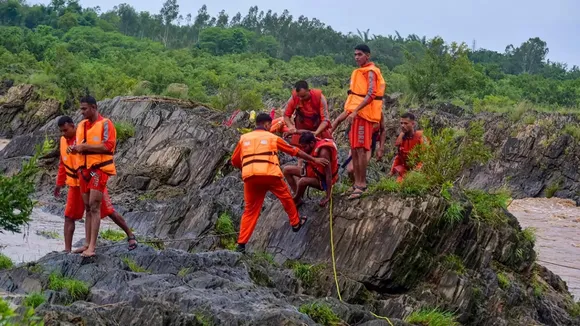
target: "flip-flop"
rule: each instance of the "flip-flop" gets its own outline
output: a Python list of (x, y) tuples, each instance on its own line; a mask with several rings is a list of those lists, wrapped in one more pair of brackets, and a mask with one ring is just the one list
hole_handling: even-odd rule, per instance
[(135, 243), (131, 244), (129, 244), (128, 249), (129, 251), (133, 250), (137, 248), (137, 242), (135, 236), (136, 235), (133, 235), (127, 238), (127, 240), (128, 242), (132, 240), (135, 240)]
[(96, 256), (96, 253), (95, 253), (91, 255), (87, 255), (83, 253), (81, 253), (81, 256), (85, 258), (91, 258)]
[(305, 217), (300, 217), (300, 221), (298, 225), (296, 226), (292, 226), (292, 231), (294, 232), (298, 232), (307, 221), (307, 218)]
[(349, 200), (358, 199), (362, 197), (365, 192), (367, 188), (368, 187), (355, 187), (356, 189), (351, 193), (349, 197), (346, 198)]

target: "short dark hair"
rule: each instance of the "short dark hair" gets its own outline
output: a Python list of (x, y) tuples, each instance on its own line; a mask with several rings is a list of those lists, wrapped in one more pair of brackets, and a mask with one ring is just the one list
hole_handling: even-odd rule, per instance
[(61, 127), (68, 123), (69, 124), (74, 125), (74, 122), (72, 118), (68, 116), (62, 116), (58, 119), (57, 123), (59, 127)]
[(355, 50), (359, 50), (367, 54), (370, 54), (371, 52), (370, 47), (368, 45), (364, 44), (360, 44), (355, 47)]
[(83, 96), (80, 100), (80, 103), (85, 103), (95, 105), (97, 105), (97, 102), (95, 98), (89, 95), (85, 95), (87, 96)]
[(261, 125), (267, 122), (271, 122), (272, 120), (272, 119), (269, 114), (265, 113), (259, 113), (256, 118), (256, 120), (255, 120), (257, 125)]
[(316, 138), (312, 132), (304, 132), (306, 133), (302, 133), (299, 139), (299, 143), (302, 144), (307, 144), (316, 141)]
[(415, 121), (415, 117), (412, 113), (408, 112), (407, 112), (403, 114), (402, 113), (401, 118), (402, 118), (411, 119), (409, 120)]
[(307, 81), (301, 80), (295, 83), (295, 89), (297, 92), (301, 90), (302, 89), (308, 90), (309, 88)]

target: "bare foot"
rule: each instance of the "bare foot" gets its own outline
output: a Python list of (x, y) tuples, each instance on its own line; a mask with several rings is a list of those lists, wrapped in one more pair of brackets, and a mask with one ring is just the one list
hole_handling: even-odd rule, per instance
[(81, 255), (83, 257), (94, 257), (96, 254), (94, 250), (90, 251), (88, 248), (87, 250), (83, 251)]
[(73, 253), (78, 254), (78, 253), (82, 253), (88, 249), (88, 246), (86, 245), (83, 246), (74, 250)]

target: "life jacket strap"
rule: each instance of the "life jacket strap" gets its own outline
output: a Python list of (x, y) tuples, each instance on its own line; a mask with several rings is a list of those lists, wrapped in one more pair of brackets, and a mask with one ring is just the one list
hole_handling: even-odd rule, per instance
[[(366, 95), (359, 94), (355, 93), (350, 90), (348, 90), (347, 93), (349, 95), (353, 95), (361, 97), (366, 97)], [(374, 100), (383, 100), (384, 97), (382, 96), (375, 96)]]

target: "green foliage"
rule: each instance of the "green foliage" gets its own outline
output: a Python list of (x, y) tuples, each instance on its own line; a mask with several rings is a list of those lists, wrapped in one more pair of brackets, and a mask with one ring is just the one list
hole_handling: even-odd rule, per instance
[(61, 237), (58, 232), (54, 231), (51, 231), (43, 230), (36, 233), (39, 235), (45, 237), (49, 239), (60, 239)]
[(572, 298), (568, 304), (567, 310), (571, 317), (575, 318), (580, 317), (580, 302), (574, 302)]
[(472, 214), (477, 220), (493, 225), (500, 225), (506, 223), (507, 220), (504, 211), (507, 207), (507, 204), (511, 197), (508, 191), (502, 189), (495, 193), (490, 193), (480, 190), (470, 190), (466, 191), (466, 195), (473, 206), (473, 210)]
[(422, 309), (418, 311), (415, 311), (405, 319), (405, 321), (412, 324), (428, 326), (459, 326), (460, 324), (456, 321), (456, 317), (450, 312), (443, 312), (437, 309)]
[(74, 302), (75, 301), (80, 300), (86, 297), (89, 293), (89, 286), (85, 282), (62, 276), (62, 275), (56, 272), (50, 273), (49, 280), (48, 289), (56, 291), (66, 290)]
[(342, 321), (332, 310), (329, 306), (319, 302), (315, 302), (310, 304), (304, 304), (299, 308), (299, 312), (303, 313), (309, 316), (313, 320), (317, 323), (322, 325), (329, 326), (333, 326), (342, 325)]
[(3, 270), (12, 268), (14, 264), (13, 263), (11, 259), (7, 256), (1, 253), (0, 254), (0, 270)]
[(133, 124), (129, 122), (120, 121), (114, 123), (114, 126), (116, 130), (117, 141), (119, 142), (123, 142), (128, 139), (134, 136), (135, 134), (135, 128)]
[(464, 214), (464, 208), (462, 204), (454, 201), (450, 203), (445, 212), (443, 215), (443, 220), (446, 224), (453, 225), (462, 221), (464, 217), (463, 212)]
[(44, 326), (44, 323), (40, 317), (35, 316), (34, 308), (29, 307), (22, 316), (18, 316), (13, 309), (11, 309), (8, 303), (0, 297), (0, 325), (5, 326), (19, 326), (23, 325), (30, 326)]
[(30, 199), (30, 195), (35, 191), (34, 186), (34, 178), (40, 170), (37, 165), (38, 159), (52, 150), (53, 146), (53, 141), (45, 140), (43, 144), (36, 146), (35, 153), (30, 160), (24, 163), (22, 168), (19, 172), (12, 176), (0, 175), (0, 234), (4, 230), (12, 232), (20, 233), (21, 226), (28, 224), (34, 205), (33, 201)]
[(575, 141), (580, 142), (580, 127), (576, 125), (571, 124), (567, 124), (564, 128), (563, 130), (564, 134), (570, 135)]
[(508, 288), (511, 282), (507, 275), (506, 276), (503, 272), (499, 272), (498, 274), (497, 272), (498, 283), (500, 287), (500, 288), (504, 289), (504, 290)]
[(139, 265), (132, 259), (128, 257), (122, 257), (122, 261), (126, 264), (131, 271), (137, 273), (150, 273), (150, 271), (144, 268)]
[(294, 276), (302, 282), (304, 287), (309, 287), (313, 286), (315, 282), (320, 276), (320, 272), (324, 269), (324, 265), (320, 264), (316, 265), (312, 265), (306, 264), (296, 261), (290, 261), (290, 260), (285, 263), (285, 266), (292, 269), (294, 273)]
[(374, 192), (398, 192), (402, 189), (401, 188), (400, 184), (396, 182), (396, 179), (389, 177), (382, 177), (379, 181), (370, 185), (369, 186), (369, 192), (373, 193)]
[(429, 180), (425, 174), (421, 172), (414, 171), (410, 171), (404, 176), (401, 186), (401, 192), (406, 195), (411, 196), (420, 196), (424, 194), (429, 190), (430, 186)]
[(195, 317), (197, 324), (195, 325), (206, 326), (210, 326), (214, 325), (211, 318), (204, 313), (197, 312), (199, 313), (195, 313)]
[(126, 235), (124, 232), (111, 229), (108, 229), (100, 231), (100, 237), (105, 240), (114, 241), (120, 241), (126, 239)]
[(451, 255), (446, 255), (443, 260), (443, 265), (448, 269), (454, 271), (460, 275), (461, 275), (465, 274), (466, 270), (466, 269), (461, 258), (453, 254), (449, 254)]
[(536, 240), (536, 228), (530, 227), (526, 228), (521, 231), (521, 236), (524, 240), (529, 242), (533, 244)]
[(28, 294), (25, 298), (23, 304), (28, 307), (35, 308), (36, 308), (42, 304), (46, 301), (45, 297), (42, 293), (35, 292)]
[(236, 245), (236, 232), (230, 215), (226, 212), (223, 212), (218, 218), (215, 225), (215, 230), (218, 235), (220, 235), (220, 242), (222, 247), (230, 250), (234, 250)]
[(270, 253), (264, 252), (254, 252), (252, 257), (255, 262), (260, 263), (265, 263), (269, 265), (276, 265), (274, 258)]
[(183, 278), (184, 277), (188, 274), (189, 274), (190, 270), (190, 268), (184, 268), (186, 267), (182, 268), (181, 268), (177, 275), (178, 275), (178, 276)]

